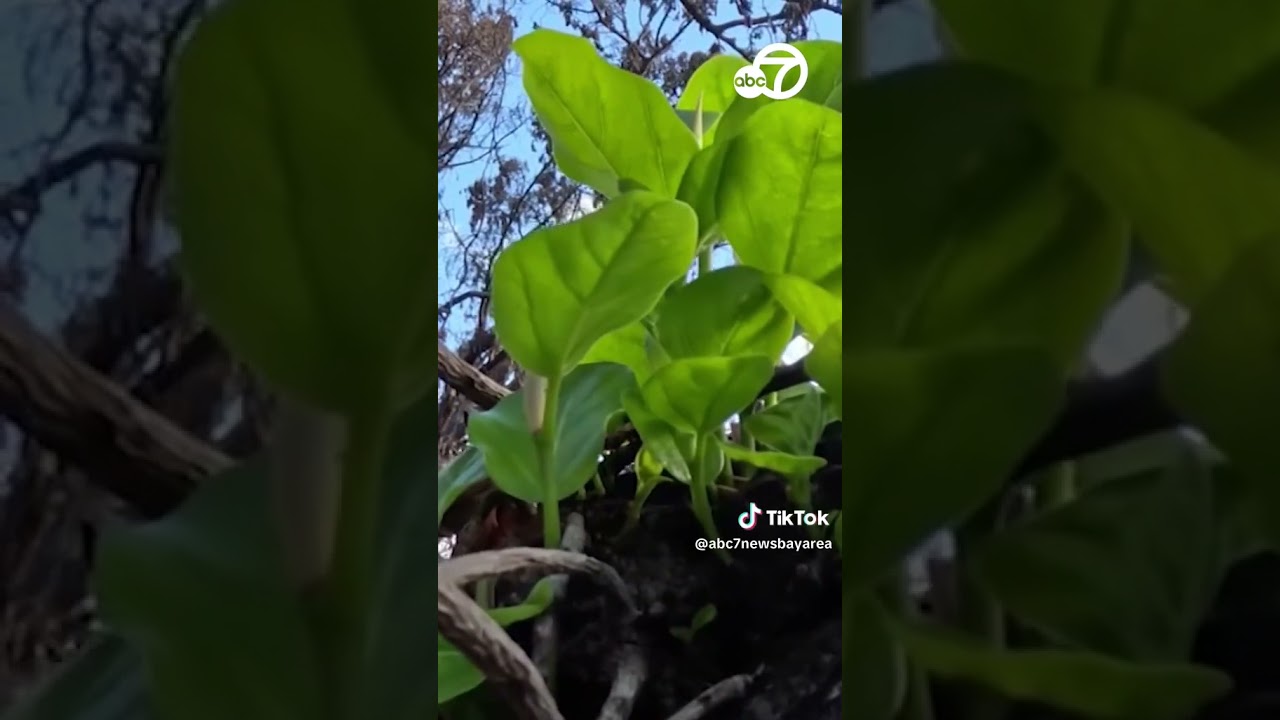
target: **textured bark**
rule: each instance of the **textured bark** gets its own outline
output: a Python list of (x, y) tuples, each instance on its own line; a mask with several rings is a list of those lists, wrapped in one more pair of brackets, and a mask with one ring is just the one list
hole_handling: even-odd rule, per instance
[(181, 429), (128, 394), (125, 390), (48, 340), (9, 304), (0, 306), (0, 412), (49, 450), (82, 468), (96, 482), (146, 516), (153, 517), (170, 510), (188, 494), (198, 479), (231, 466), (230, 458)]

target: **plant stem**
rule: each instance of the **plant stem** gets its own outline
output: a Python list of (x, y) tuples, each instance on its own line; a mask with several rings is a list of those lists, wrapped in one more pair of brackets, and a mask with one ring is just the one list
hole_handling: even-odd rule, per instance
[(592, 482), (594, 490), (601, 496), (606, 496), (607, 491), (599, 472), (595, 472), (592, 477)]
[[(901, 711), (898, 720), (934, 720), (934, 713), (929, 674), (915, 662), (907, 659), (906, 693)], [(919, 615), (919, 609), (908, 585), (905, 572), (899, 572), (889, 579), (891, 585), (889, 592), (894, 603), (903, 617), (910, 620), (916, 619)]]
[(1047, 509), (1059, 506), (1070, 502), (1075, 498), (1077, 491), (1077, 481), (1074, 463), (1067, 461), (1059, 464), (1050, 470), (1048, 476), (1042, 486), (1042, 498), (1039, 504), (1042, 509)]
[[(690, 486), (693, 510), (709, 540), (719, 539), (718, 533), (709, 499), (709, 480), (703, 472), (704, 463), (703, 456), (706, 452), (711, 438), (705, 435), (701, 435), (695, 439), (694, 448), (695, 463), (693, 468)], [(717, 549), (717, 554), (726, 562), (730, 561), (731, 557), (725, 548)]]
[(713, 251), (714, 241), (710, 241), (704, 249), (699, 252), (697, 259), (698, 277), (702, 277), (713, 271)]
[[(973, 577), (968, 560), (970, 551), (981, 538), (1000, 529), (1002, 522), (1003, 497), (992, 500), (957, 529), (955, 541), (956, 545), (955, 559), (958, 605), (957, 625), (993, 649), (1003, 649), (1005, 645), (1005, 622), (1003, 609), (993, 596)], [(1001, 720), (1007, 714), (1008, 704), (1001, 696), (983, 688), (973, 687), (966, 693), (963, 700), (966, 706), (965, 720)]]
[(541, 479), (544, 489), (543, 518), (544, 546), (553, 549), (559, 548), (561, 543), (561, 533), (558, 491), (555, 474), (556, 432), (557, 434), (559, 396), (562, 385), (562, 376), (547, 378), (542, 426), (535, 433), (535, 440), (541, 466)]
[(332, 569), (329, 577), (324, 628), (328, 639), (329, 661), (336, 676), (330, 679), (339, 695), (338, 712), (345, 713), (354, 712), (355, 689), (363, 675), (365, 636), (371, 605), (370, 589), (373, 585), (376, 541), (386, 446), (391, 426), (391, 415), (378, 408), (349, 420), (347, 442), (343, 456), (341, 501)]

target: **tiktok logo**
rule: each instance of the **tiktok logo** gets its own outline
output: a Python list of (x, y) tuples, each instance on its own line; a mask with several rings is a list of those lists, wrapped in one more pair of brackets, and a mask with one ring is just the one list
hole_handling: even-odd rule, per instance
[(738, 518), (738, 523), (740, 527), (746, 530), (752, 530), (756, 526), (758, 517), (764, 512), (752, 501), (747, 511), (740, 514)]

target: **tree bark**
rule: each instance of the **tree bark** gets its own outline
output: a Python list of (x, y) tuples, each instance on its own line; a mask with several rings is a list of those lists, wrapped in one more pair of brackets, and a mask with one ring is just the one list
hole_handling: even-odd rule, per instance
[(232, 466), (232, 460), (144, 405), (111, 380), (87, 366), (50, 341), (9, 304), (0, 304), (0, 412), (49, 450), (82, 468), (94, 481), (149, 518), (164, 514), (185, 498), (200, 478)]

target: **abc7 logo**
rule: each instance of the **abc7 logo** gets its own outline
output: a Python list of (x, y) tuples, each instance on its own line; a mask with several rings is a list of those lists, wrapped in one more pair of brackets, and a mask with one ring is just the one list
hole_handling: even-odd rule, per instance
[[(756, 56), (755, 63), (740, 68), (734, 75), (733, 84), (738, 95), (748, 99), (756, 98), (762, 95), (773, 100), (784, 100), (796, 96), (802, 89), (807, 79), (808, 71), (807, 63), (801, 53), (791, 45), (783, 43), (775, 43), (765, 47)], [(763, 70), (761, 65), (775, 65), (779, 68), (771, 86)], [(799, 76), (790, 88), (783, 90), (783, 85), (791, 71), (799, 67)]]

